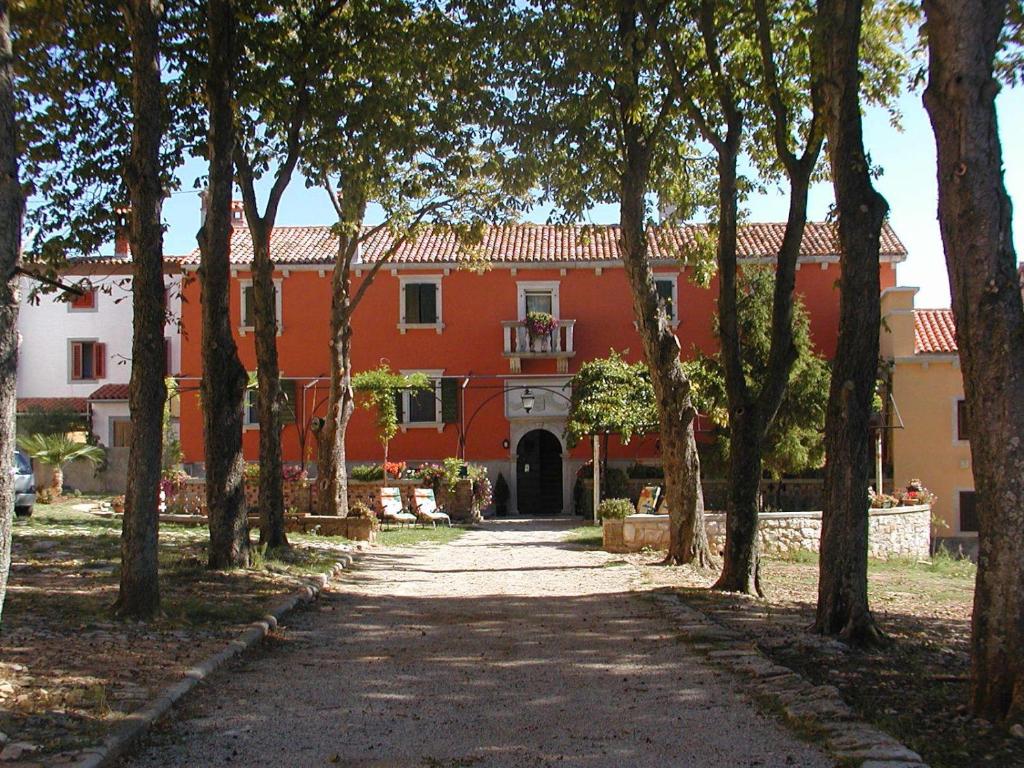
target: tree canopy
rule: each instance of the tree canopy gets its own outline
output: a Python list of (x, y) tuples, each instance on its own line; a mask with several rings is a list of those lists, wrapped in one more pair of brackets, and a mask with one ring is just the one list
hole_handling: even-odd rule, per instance
[(609, 357), (585, 362), (572, 380), (571, 400), (564, 436), (570, 447), (575, 447), (585, 436), (599, 434), (618, 434), (626, 444), (635, 435), (642, 435), (658, 429), (658, 412), (648, 367), (645, 362), (630, 363), (614, 350), (610, 350)]
[[(774, 478), (821, 467), (824, 459), (822, 435), (827, 404), (830, 376), (828, 362), (814, 350), (806, 308), (798, 295), (795, 300), (793, 318), (794, 342), (798, 352), (781, 406), (766, 434), (764, 445), (763, 466)], [(769, 363), (771, 319), (774, 282), (773, 272), (764, 268), (748, 268), (741, 273), (737, 306), (739, 332), (742, 340), (744, 374), (752, 383), (761, 380)], [(714, 426), (717, 463), (726, 467), (729, 453), (728, 402), (720, 354), (709, 355), (700, 354), (684, 365), (694, 385), (694, 401), (701, 413), (707, 415)]]
[(381, 443), (386, 447), (392, 438), (397, 434), (399, 425), (398, 410), (398, 399), (405, 390), (424, 390), (432, 387), (430, 380), (423, 373), (403, 374), (393, 372), (387, 364), (382, 364), (380, 367), (355, 374), (352, 381), (353, 389), (361, 395), (362, 404), (367, 410), (376, 412), (376, 425)]

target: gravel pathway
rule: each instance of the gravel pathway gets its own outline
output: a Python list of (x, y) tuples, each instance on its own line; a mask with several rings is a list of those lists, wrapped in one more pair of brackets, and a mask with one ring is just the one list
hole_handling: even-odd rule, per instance
[(312, 766), (385, 767), (534, 766), (643, 767), (828, 766), (832, 763), (816, 749), (796, 739), (739, 693), (728, 675), (710, 667), (674, 639), (671, 628), (645, 600), (629, 594), (636, 571), (614, 556), (563, 542), (567, 521), (493, 522), (447, 546), (374, 551), (366, 556), (341, 586), (308, 611), (296, 615), (280, 641), (214, 678), (129, 766)]

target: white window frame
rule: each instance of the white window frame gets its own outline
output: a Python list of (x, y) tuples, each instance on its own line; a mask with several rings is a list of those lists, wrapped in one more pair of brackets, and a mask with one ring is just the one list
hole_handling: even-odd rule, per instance
[[(442, 282), (443, 277), (439, 275), (412, 275), (399, 277), (399, 314), (397, 327), (401, 334), (405, 334), (407, 330), (426, 329), (433, 329), (440, 335), (444, 327), (443, 319)], [(405, 287), (409, 284), (434, 284), (436, 288), (436, 304), (437, 316), (435, 323), (406, 323), (406, 296)]]
[(407, 389), (401, 393), (402, 399), (402, 421), (399, 426), (401, 431), (405, 433), (408, 429), (435, 428), (439, 433), (444, 431), (444, 425), (442, 418), (441, 383), (445, 369), (405, 369), (400, 371), (401, 375), (423, 374), (434, 383), (435, 406), (435, 422), (408, 422), (410, 411), (410, 393)]
[[(246, 304), (246, 289), (252, 287), (253, 279), (239, 279), (239, 323), (238, 330), (240, 336), (244, 336), (249, 332), (254, 332), (254, 326), (245, 326)], [(283, 278), (274, 278), (275, 292), (275, 309), (277, 328), (277, 336), (281, 335), (283, 331), (282, 298), (283, 284)]]
[(962, 401), (966, 402), (965, 396), (962, 394), (951, 397), (952, 421), (952, 444), (955, 446), (970, 446), (970, 440), (960, 439), (959, 435), (958, 412), (958, 403)]
[(655, 281), (671, 282), (672, 286), (672, 299), (673, 315), (670, 321), (670, 326), (674, 328), (678, 327), (680, 320), (680, 308), (678, 298), (678, 282), (679, 272), (654, 272), (653, 276)]
[(552, 316), (556, 319), (560, 319), (560, 300), (559, 295), (560, 281), (517, 281), (517, 304), (518, 320), (524, 321), (526, 317), (526, 293), (531, 292), (550, 292), (552, 297)]

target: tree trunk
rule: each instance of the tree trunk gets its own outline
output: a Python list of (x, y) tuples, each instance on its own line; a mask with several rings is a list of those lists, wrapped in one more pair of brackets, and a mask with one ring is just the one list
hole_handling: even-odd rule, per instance
[(163, 412), (166, 397), (165, 372), (165, 289), (163, 269), (163, 233), (161, 215), (164, 192), (161, 182), (160, 149), (164, 130), (163, 105), (159, 55), (159, 28), (163, 5), (157, 0), (131, 0), (124, 7), (131, 47), (132, 142), (126, 173), (130, 202), (129, 241), (133, 258), (133, 334), (129, 402), (132, 425), (122, 530), (120, 591), (115, 610), (119, 615), (149, 619), (158, 612), (160, 603), (158, 567), (159, 492), (161, 473)]
[(63, 468), (59, 465), (55, 465), (51, 467), (51, 475), (50, 488), (54, 497), (61, 497), (63, 490)]
[(993, 0), (925, 0), (929, 46), (929, 80), (924, 99), (936, 139), (938, 164), (938, 212), (949, 276), (966, 400), (979, 523), (979, 553), (972, 623), (972, 663), (971, 706), (978, 715), (994, 722), (1024, 717), (1024, 465), (1024, 357), (1024, 317), (1013, 244), (1011, 206), (1002, 177), (1002, 151), (998, 132), (995, 98), (1000, 88), (993, 76), (993, 64), (1006, 14), (1006, 3)]
[(281, 391), (278, 367), (276, 294), (270, 250), (270, 228), (263, 222), (249, 222), (254, 248), (252, 270), (255, 324), (255, 342), (259, 395), (258, 404), (260, 428), (259, 451), (260, 477), (259, 491), (260, 543), (270, 548), (288, 546), (285, 530), (282, 462), (281, 451)]
[[(645, 227), (645, 199), (648, 189), (651, 155), (643, 137), (641, 128), (633, 118), (632, 105), (622, 105), (621, 116), (624, 127), (624, 166), (620, 181), (620, 200), (621, 252), (632, 293), (634, 310), (658, 405), (662, 461), (670, 520), (670, 547), (666, 563), (693, 563), (702, 567), (710, 565), (711, 559), (703, 519), (703, 500), (693, 422), (696, 413), (690, 399), (690, 384), (679, 362), (680, 345), (660, 304), (648, 256), (648, 245)], [(627, 10), (620, 14), (620, 35), (625, 50), (631, 50), (635, 29), (635, 12)]]
[(761, 596), (759, 549), (757, 533), (760, 508), (760, 482), (762, 471), (762, 433), (754, 413), (734, 412), (730, 416), (730, 446), (726, 516), (726, 537), (722, 572), (714, 585), (715, 589)]
[(334, 298), (332, 302), (331, 380), (328, 404), (318, 463), (319, 495), (319, 510), (322, 515), (348, 516), (348, 499), (346, 453), (346, 439), (347, 427), (354, 409), (354, 395), (351, 382), (351, 339), (352, 335), (349, 296), (350, 281), (347, 267), (342, 268), (336, 263), (334, 279)]
[(820, 633), (837, 635), (854, 645), (873, 645), (885, 641), (869, 609), (867, 592), (868, 502), (867, 492), (871, 470), (870, 412), (876, 385), (879, 348), (880, 311), (879, 247), (881, 231), (889, 206), (872, 185), (870, 165), (864, 148), (860, 108), (858, 54), (862, 22), (862, 0), (820, 0), (817, 23), (823, 70), (824, 112), (842, 255), (839, 334), (833, 366), (825, 433), (826, 459), (818, 599), (815, 628)]
[(730, 453), (723, 570), (715, 584), (715, 589), (761, 596), (757, 539), (761, 466), (761, 450), (764, 428), (743, 367), (742, 341), (739, 334), (737, 269), (738, 209), (737, 166), (743, 118), (731, 103), (725, 105), (727, 117), (727, 134), (718, 141), (718, 171), (719, 209), (717, 254), (719, 285), (719, 337), (729, 411)]
[(210, 62), (206, 86), (210, 124), (208, 141), (209, 179), (207, 214), (198, 236), (201, 256), (199, 273), (201, 289), (203, 378), (201, 383), (206, 471), (206, 496), (210, 529), (209, 568), (244, 567), (248, 565), (250, 548), (244, 489), (244, 459), (242, 451), (243, 398), (247, 381), (246, 371), (239, 360), (232, 330), (229, 308), (231, 213), (234, 137), (232, 96), (237, 20), (230, 0), (208, 0), (208, 39)]
[(15, 270), (20, 266), (22, 221), (24, 209), (24, 197), (19, 183), (16, 140), (15, 101), (8, 1), (0, 0), (0, 274), (3, 278), (0, 282), (0, 621), (2, 616), (11, 559), (12, 520), (14, 505), (14, 477), (12, 471), (12, 459), (16, 443), (15, 425), (16, 377), (18, 343), (17, 320), (19, 307), (18, 280)]

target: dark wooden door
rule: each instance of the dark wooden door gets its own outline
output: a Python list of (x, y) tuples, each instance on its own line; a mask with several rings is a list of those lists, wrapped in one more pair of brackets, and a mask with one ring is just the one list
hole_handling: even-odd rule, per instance
[(550, 431), (538, 429), (530, 432), (522, 437), (517, 447), (517, 503), (519, 515), (543, 515), (560, 514), (562, 510), (562, 465), (561, 446), (557, 438)]

